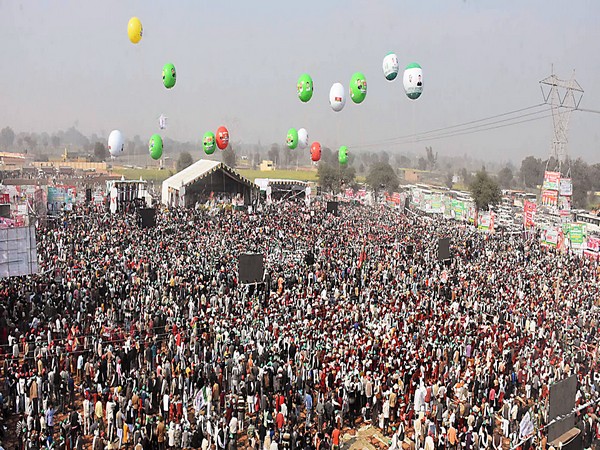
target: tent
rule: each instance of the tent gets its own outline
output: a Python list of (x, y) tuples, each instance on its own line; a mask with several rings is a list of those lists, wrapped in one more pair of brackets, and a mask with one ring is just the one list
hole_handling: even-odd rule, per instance
[(167, 179), (162, 183), (162, 203), (169, 207), (187, 207), (192, 206), (199, 201), (205, 201), (210, 198), (214, 198), (216, 193), (219, 198), (243, 200), (244, 204), (251, 204), (253, 200), (258, 194), (258, 186), (241, 175), (233, 169), (221, 162), (202, 159)]

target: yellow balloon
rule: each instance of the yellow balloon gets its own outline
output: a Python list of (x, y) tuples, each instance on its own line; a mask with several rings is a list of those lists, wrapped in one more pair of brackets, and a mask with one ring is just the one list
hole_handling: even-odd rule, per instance
[(141, 21), (136, 17), (132, 17), (128, 23), (128, 37), (132, 43), (137, 44), (141, 40), (143, 31)]

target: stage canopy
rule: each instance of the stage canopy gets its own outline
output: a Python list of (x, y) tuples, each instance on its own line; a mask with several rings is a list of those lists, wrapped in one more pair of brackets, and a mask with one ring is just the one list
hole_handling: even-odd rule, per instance
[(244, 204), (250, 204), (254, 197), (258, 195), (259, 187), (228, 166), (218, 161), (206, 160), (200, 160), (164, 181), (162, 185), (162, 203), (170, 208), (175, 206), (184, 207), (194, 206), (197, 201), (203, 202), (210, 198), (231, 199), (243, 200)]

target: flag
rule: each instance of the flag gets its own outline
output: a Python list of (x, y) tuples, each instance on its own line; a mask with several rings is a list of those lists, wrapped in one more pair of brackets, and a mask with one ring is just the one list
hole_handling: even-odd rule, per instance
[(366, 259), (367, 258), (366, 251), (366, 242), (363, 242), (359, 258), (358, 266), (359, 270), (361, 268), (363, 263)]

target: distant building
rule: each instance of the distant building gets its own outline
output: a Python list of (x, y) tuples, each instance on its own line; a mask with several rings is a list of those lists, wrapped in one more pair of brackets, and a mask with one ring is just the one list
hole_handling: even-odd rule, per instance
[(41, 162), (37, 161), (33, 162), (33, 166), (37, 167), (42, 170), (50, 169), (67, 173), (69, 169), (74, 170), (80, 170), (86, 172), (90, 172), (107, 173), (107, 162), (68, 161), (53, 161)]
[(275, 170), (275, 165), (273, 161), (269, 160), (263, 160), (260, 165), (260, 170), (263, 171), (271, 171)]
[(404, 180), (411, 183), (417, 183), (423, 180), (422, 173), (422, 172), (412, 169), (403, 169), (404, 173)]
[(8, 152), (0, 152), (0, 167), (4, 170), (18, 170), (30, 164), (31, 158), (24, 154)]

